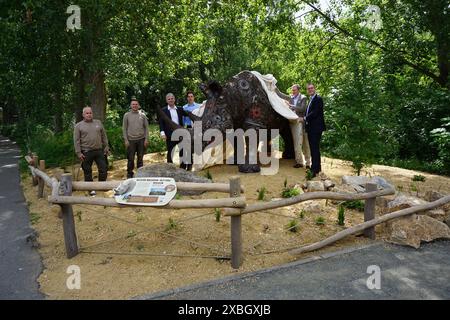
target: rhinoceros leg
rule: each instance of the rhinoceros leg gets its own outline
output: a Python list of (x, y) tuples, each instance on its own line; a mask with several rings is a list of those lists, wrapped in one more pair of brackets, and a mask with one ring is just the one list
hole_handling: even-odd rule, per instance
[[(257, 134), (256, 142), (256, 146), (249, 141), (251, 140), (247, 137), (245, 137), (245, 148), (246, 152), (245, 157), (245, 163), (243, 164), (239, 164), (238, 166), (239, 172), (246, 173), (255, 173), (260, 172), (260, 166), (258, 162), (258, 150), (257, 146), (259, 145), (259, 134)], [(255, 131), (258, 132), (258, 130)]]

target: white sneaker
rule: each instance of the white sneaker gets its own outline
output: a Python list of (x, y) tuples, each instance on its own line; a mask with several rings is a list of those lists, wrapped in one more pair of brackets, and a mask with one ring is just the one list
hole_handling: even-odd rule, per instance
[(96, 191), (92, 190), (94, 191), (90, 191), (89, 194), (89, 195), (93, 197), (96, 196)]

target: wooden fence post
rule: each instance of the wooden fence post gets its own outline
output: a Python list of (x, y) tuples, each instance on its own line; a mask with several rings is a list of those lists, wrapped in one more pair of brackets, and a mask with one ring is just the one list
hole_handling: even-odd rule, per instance
[[(33, 164), (34, 168), (38, 168), (38, 164), (39, 160), (38, 156), (37, 156), (33, 154), (32, 158), (33, 160)], [(32, 180), (33, 186), (34, 186), (38, 185), (39, 177), (36, 175), (34, 175)]]
[[(67, 258), (72, 258), (78, 254), (78, 249), (74, 218), (73, 213), (72, 204), (60, 204), (61, 208), (63, 221), (63, 228), (65, 244)], [(62, 174), (61, 177), (61, 187), (64, 196), (72, 196), (72, 174)]]
[[(374, 219), (375, 217), (375, 208), (376, 198), (365, 199), (364, 216), (364, 221), (366, 222)], [(364, 236), (373, 240), (375, 240), (375, 227), (371, 227), (364, 230)], [(366, 186), (365, 191), (367, 192), (378, 191), (377, 184), (371, 183), (367, 183)]]
[[(231, 216), (231, 266), (236, 269), (238, 269), (242, 262), (242, 227), (241, 223), (242, 217), (240, 214), (235, 216)], [(237, 176), (230, 178), (230, 197), (239, 197), (241, 192), (240, 178)]]
[[(39, 198), (43, 198), (43, 195), (45, 183), (43, 179), (39, 177), (38, 180), (38, 192), (37, 197)], [(45, 160), (40, 160), (39, 163), (39, 170), (42, 170), (40, 171), (45, 172)]]

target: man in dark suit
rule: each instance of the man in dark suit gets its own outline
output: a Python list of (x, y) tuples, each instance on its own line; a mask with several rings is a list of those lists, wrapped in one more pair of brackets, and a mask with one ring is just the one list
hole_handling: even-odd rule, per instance
[[(175, 123), (181, 126), (184, 125), (183, 121), (183, 117), (184, 113), (181, 107), (180, 108), (175, 105), (175, 96), (171, 93), (167, 93), (166, 98), (167, 106), (162, 109), (162, 110), (167, 116), (170, 119)], [(179, 141), (172, 141), (171, 139), (173, 131), (161, 118), (159, 121), (160, 131), (161, 137), (166, 141), (167, 151), (168, 151), (167, 156), (167, 163), (173, 163), (172, 158), (172, 151)], [(184, 164), (181, 164), (181, 168), (185, 166)]]
[(305, 128), (308, 135), (310, 148), (312, 161), (311, 170), (315, 177), (321, 170), (321, 166), (320, 143), (323, 131), (327, 130), (326, 129), (324, 118), (323, 102), (322, 97), (316, 94), (315, 88), (313, 84), (309, 83), (307, 86), (307, 92), (310, 97), (306, 112), (304, 119), (305, 123)]

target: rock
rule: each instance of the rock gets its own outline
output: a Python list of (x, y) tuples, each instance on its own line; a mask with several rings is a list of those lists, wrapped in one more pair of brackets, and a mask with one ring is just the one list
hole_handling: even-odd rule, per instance
[(342, 185), (336, 186), (331, 189), (331, 191), (341, 193), (356, 193), (356, 191), (354, 187), (350, 185), (346, 184)]
[(334, 182), (329, 179), (325, 180), (324, 179), (323, 184), (326, 191), (327, 189), (327, 191), (334, 187), (335, 186)]
[(447, 217), (445, 221), (445, 224), (450, 227), (450, 217)]
[(380, 189), (391, 189), (389, 188), (395, 189), (393, 185), (388, 182), (387, 180), (382, 177), (378, 176), (373, 176), (369, 181), (369, 183), (373, 183), (377, 184), (379, 190)]
[(410, 246), (419, 249), (421, 241), (429, 242), (440, 238), (450, 239), (450, 228), (444, 223), (430, 217), (423, 215), (416, 215), (414, 214), (407, 217), (403, 217), (386, 222), (385, 231), (386, 229), (387, 236), (386, 240), (391, 243)]
[[(157, 163), (144, 166), (138, 169), (135, 177), (167, 177), (174, 178), (178, 182), (188, 182), (205, 183), (209, 183), (212, 181), (204, 177), (200, 176), (192, 172), (182, 169), (173, 164), (167, 163)], [(184, 195), (198, 195), (204, 192), (183, 190), (184, 191), (179, 191), (179, 194)]]
[[(387, 212), (392, 212), (400, 210), (419, 205), (427, 204), (428, 202), (422, 199), (411, 196), (399, 195), (394, 200), (390, 201), (387, 205)], [(426, 214), (431, 217), (440, 221), (445, 221), (445, 211), (442, 209), (437, 208), (437, 209), (430, 210), (423, 212), (417, 214), (422, 215)]]
[(342, 179), (342, 184), (354, 185), (363, 186), (369, 181), (369, 178), (366, 176), (343, 176)]
[(342, 184), (345, 184), (350, 185), (355, 188), (355, 189), (358, 193), (362, 193), (365, 192), (365, 187), (366, 183), (373, 183), (377, 184), (378, 189), (387, 189), (391, 188), (394, 189), (394, 186), (388, 182), (383, 177), (377, 176), (370, 178), (366, 176), (343, 176), (342, 179)]
[(447, 195), (444, 194), (436, 191), (427, 191), (425, 194), (424, 198), (426, 201), (433, 202), (442, 198)]
[(306, 188), (307, 192), (321, 191), (325, 191), (324, 183), (321, 181), (307, 181), (306, 184)]
[(312, 202), (306, 205), (303, 210), (307, 212), (307, 213), (316, 214), (320, 214), (322, 210), (322, 208), (320, 204)]
[[(427, 191), (424, 197), (425, 200), (431, 202), (433, 202), (440, 199), (441, 198), (442, 198), (447, 195), (436, 191)], [(450, 218), (450, 203), (448, 203), (439, 208), (445, 211), (445, 216), (446, 218)]]

